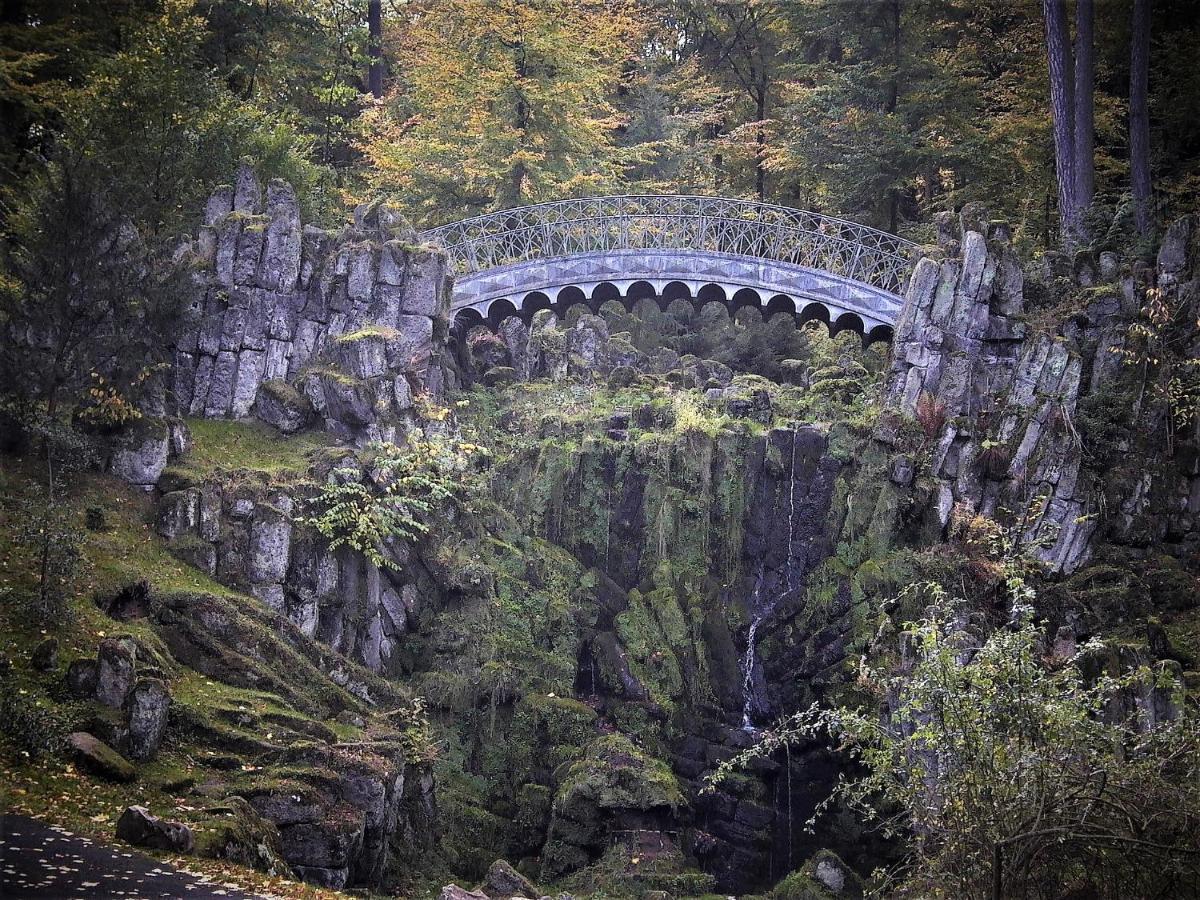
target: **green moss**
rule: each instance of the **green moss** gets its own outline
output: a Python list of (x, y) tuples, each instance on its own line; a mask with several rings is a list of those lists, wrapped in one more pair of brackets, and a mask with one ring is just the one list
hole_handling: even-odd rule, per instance
[(194, 479), (224, 478), (236, 474), (252, 473), (260, 475), (272, 483), (293, 483), (305, 477), (317, 452), (331, 445), (333, 438), (319, 431), (286, 437), (265, 423), (221, 420), (193, 419), (187, 421), (194, 445), (179, 468), (186, 475)]
[(395, 328), (379, 325), (368, 325), (355, 331), (341, 334), (334, 339), (336, 344), (346, 344), (371, 339), (391, 340), (399, 336), (399, 332)]
[(568, 817), (583, 804), (592, 804), (599, 809), (647, 810), (661, 808), (676, 810), (684, 804), (684, 799), (676, 778), (667, 763), (647, 756), (622, 734), (609, 734), (595, 739), (588, 746), (583, 758), (570, 766), (554, 800), (554, 812)]

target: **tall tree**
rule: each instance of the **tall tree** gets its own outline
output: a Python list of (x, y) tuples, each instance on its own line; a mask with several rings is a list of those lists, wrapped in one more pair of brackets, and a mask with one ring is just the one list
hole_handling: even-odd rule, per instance
[(529, 3), (513, 0), (425, 0), (409, 4), (405, 23), (389, 30), (389, 58), (398, 70), (397, 86), (385, 106), (368, 111), (363, 149), (371, 161), (374, 187), (394, 193), (422, 221), (445, 220), (482, 211), (607, 189), (624, 182), (626, 169), (636, 149), (620, 146), (618, 129), (626, 122), (615, 105), (617, 91), (642, 44), (643, 26), (631, 3), (579, 4), (562, 0)]
[(750, 120), (732, 132), (733, 140), (740, 141), (743, 133), (747, 139), (746, 146), (753, 160), (755, 197), (765, 199), (768, 164), (768, 108), (773, 98), (778, 63), (780, 30), (783, 23), (780, 5), (762, 0), (750, 0), (744, 3), (702, 3), (704, 28), (699, 37), (700, 55), (710, 70), (721, 75), (749, 101)]
[(1077, 0), (1076, 15), (1074, 99), (1075, 106), (1074, 131), (1075, 199), (1081, 213), (1091, 206), (1094, 194), (1095, 171), (1094, 132), (1094, 94), (1095, 72), (1094, 35), (1094, 0)]
[(368, 29), (369, 33), (368, 48), (369, 63), (368, 76), (368, 83), (369, 91), (376, 100), (381, 99), (383, 95), (383, 49), (381, 0), (368, 0)]
[(1073, 63), (1065, 0), (1043, 0), (1043, 7), (1050, 82), (1050, 96), (1061, 229), (1064, 243), (1072, 246), (1076, 237), (1078, 218), (1075, 132), (1075, 108)]
[(1139, 233), (1144, 236), (1150, 233), (1152, 226), (1152, 190), (1150, 166), (1150, 145), (1148, 95), (1149, 84), (1150, 6), (1150, 0), (1134, 0), (1130, 61), (1129, 138), (1132, 189), (1134, 200), (1136, 225)]

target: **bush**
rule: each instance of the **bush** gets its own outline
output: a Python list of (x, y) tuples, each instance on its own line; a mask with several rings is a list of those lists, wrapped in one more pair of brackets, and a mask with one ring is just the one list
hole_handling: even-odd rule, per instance
[(63, 743), (64, 727), (54, 714), (38, 702), (9, 689), (0, 694), (0, 731), (16, 753), (27, 760), (35, 760), (58, 751)]
[[(721, 771), (795, 740), (828, 733), (861, 764), (864, 775), (842, 781), (835, 793), (890, 835), (908, 837), (908, 858), (881, 888), (890, 896), (1057, 897), (1068, 885), (1085, 886), (1087, 897), (1193, 896), (1200, 877), (1200, 717), (1194, 707), (1169, 700), (1179, 687), (1164, 671), (1143, 670), (1088, 682), (1075, 665), (1052, 671), (1041, 660), (1041, 633), (1025, 609), (1013, 624), (980, 641), (963, 628), (964, 607), (930, 584), (911, 588), (931, 611), (921, 622), (908, 625), (903, 639), (915, 658), (908, 674), (887, 675), (863, 667), (858, 680), (887, 712), (882, 718), (877, 707), (822, 710), (814, 707), (769, 733), (760, 745)], [(1020, 600), (1022, 585), (1012, 583)]]

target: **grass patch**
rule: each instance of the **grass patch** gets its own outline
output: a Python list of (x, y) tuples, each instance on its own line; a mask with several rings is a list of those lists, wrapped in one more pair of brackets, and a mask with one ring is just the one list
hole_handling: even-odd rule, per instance
[(292, 483), (304, 479), (316, 453), (332, 444), (334, 440), (325, 432), (308, 432), (291, 436), (283, 436), (275, 429), (261, 422), (193, 419), (187, 422), (193, 438), (193, 447), (182, 463), (173, 467), (177, 473), (190, 476), (189, 481), (246, 473), (263, 475), (272, 483)]

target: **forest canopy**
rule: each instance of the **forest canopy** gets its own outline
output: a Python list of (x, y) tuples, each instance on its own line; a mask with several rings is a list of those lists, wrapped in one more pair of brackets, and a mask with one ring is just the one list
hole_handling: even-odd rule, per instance
[[(815, 0), (724, 2), (709, 0), (533, 0), (5, 0), (0, 5), (0, 155), (7, 209), (34, 202), (46, 165), (80, 168), (146, 232), (177, 232), (193, 222), (201, 198), (246, 155), (264, 172), (296, 182), (311, 213), (332, 217), (344, 205), (385, 194), (421, 226), (533, 201), (628, 191), (701, 193), (753, 198), (832, 213), (921, 238), (935, 212), (979, 199), (1013, 222), (1030, 245), (1053, 246), (1060, 238), (1060, 209), (1086, 223), (1086, 241), (1114, 245), (1135, 233), (1133, 137), (1145, 114), (1153, 222), (1164, 222), (1200, 200), (1200, 87), (1193, 63), (1200, 41), (1200, 9), (1188, 0), (1102, 0), (1098, 4), (1016, 0)], [(1089, 200), (1056, 189), (1056, 140), (1077, 133), (1074, 151), (1094, 160)], [(1076, 96), (1090, 125), (1055, 136), (1051, 102)], [(1052, 65), (1056, 20), (1062, 20), (1067, 70)], [(1056, 94), (1052, 70), (1066, 76), (1072, 91)], [(1144, 80), (1138, 81), (1139, 45), (1144, 49)]]

